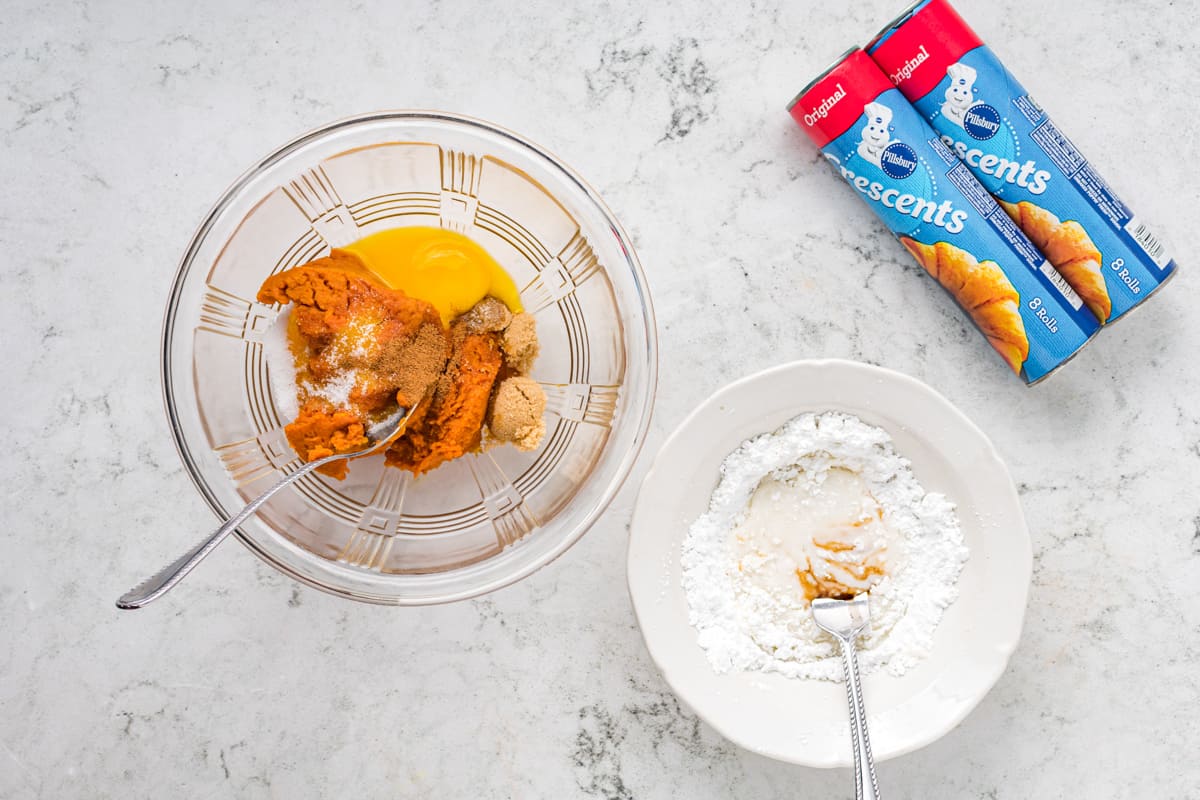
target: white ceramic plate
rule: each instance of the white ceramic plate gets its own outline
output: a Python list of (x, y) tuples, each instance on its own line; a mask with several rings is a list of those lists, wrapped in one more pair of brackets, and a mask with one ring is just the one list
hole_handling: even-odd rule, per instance
[(917, 380), (889, 370), (849, 361), (797, 361), (752, 375), (723, 388), (694, 411), (664, 444), (643, 484), (633, 517), (628, 562), (628, 581), (635, 611), (651, 656), (678, 697), (722, 735), (746, 749), (779, 760), (816, 767), (846, 766), (852, 763), (845, 694), (842, 683), (800, 680), (759, 672), (714, 673), (696, 639), (681, 584), (680, 546), (689, 525), (706, 509), (723, 458), (746, 439), (774, 429), (802, 412), (834, 410), (850, 413), (889, 432), (899, 453), (911, 459), (916, 476), (926, 490), (945, 493), (956, 505), (971, 555), (960, 577), (960, 595), (937, 628), (932, 656), (900, 678), (878, 672), (865, 678), (864, 687), (873, 752), (879, 761), (928, 745), (955, 727), (983, 698), (1003, 672), (1020, 635), (1032, 569), (1031, 544), (1016, 490), (1002, 461), (985, 435), (946, 399)]

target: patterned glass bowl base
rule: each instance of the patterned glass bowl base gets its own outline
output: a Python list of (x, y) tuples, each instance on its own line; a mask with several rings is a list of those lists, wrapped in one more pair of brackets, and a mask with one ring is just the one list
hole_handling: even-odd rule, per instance
[(396, 604), (444, 602), (482, 594), (524, 577), (568, 549), (601, 514), (632, 466), (648, 424), (657, 376), (654, 317), (640, 266), (621, 227), (591, 189), (571, 171), (534, 145), (486, 123), (437, 112), (388, 112), (337, 122), (292, 141), (247, 173), (219, 201), (191, 242), (174, 283), (164, 326), (163, 361), (164, 394), (177, 446), (191, 476), (213, 509), (226, 517), (300, 463), (283, 436), (284, 420), (274, 402), (261, 338), (281, 309), (253, 301), (266, 276), (302, 264), (365, 235), (404, 225), (440, 226), (467, 234), (486, 248), (515, 278), (525, 307), (536, 319), (543, 351), (531, 374), (547, 391), (547, 436), (531, 454), (504, 447), (465, 457), (419, 478), (383, 465), (382, 456), (354, 461), (344, 482), (310, 474), (272, 500), (238, 534), (247, 546), (282, 572), (317, 587), (356, 600)]

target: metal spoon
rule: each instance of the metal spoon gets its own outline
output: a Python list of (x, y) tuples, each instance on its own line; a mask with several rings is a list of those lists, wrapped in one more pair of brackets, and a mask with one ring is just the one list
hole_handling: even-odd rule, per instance
[(245, 506), (240, 512), (222, 525), (216, 532), (173, 562), (120, 597), (116, 602), (117, 608), (129, 610), (143, 607), (172, 589), (241, 524), (258, 510), (263, 503), (286, 486), (319, 467), (344, 459), (362, 456), (382, 450), (402, 434), (413, 410), (399, 408), (396, 413), (367, 430), (369, 445), (362, 450), (338, 454), (308, 462), (283, 478)]
[(865, 710), (856, 654), (855, 641), (869, 623), (869, 603), (867, 594), (861, 594), (850, 600), (819, 598), (813, 600), (811, 606), (815, 623), (839, 640), (847, 692), (855, 768), (856, 800), (879, 800), (879, 792), (868, 734)]

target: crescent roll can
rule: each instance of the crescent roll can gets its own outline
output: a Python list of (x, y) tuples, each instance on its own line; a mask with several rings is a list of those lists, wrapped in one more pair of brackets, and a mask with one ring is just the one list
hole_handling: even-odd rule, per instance
[(1161, 240), (1114, 193), (1086, 159), (946, 0), (921, 0), (890, 25), (867, 47), (869, 54), (964, 163), (1052, 263), (1102, 323), (1114, 320), (1134, 309), (1172, 275), (1176, 267)]
[(864, 51), (855, 47), (800, 92), (788, 109), (840, 175), (858, 192), (922, 266), (954, 298), (1009, 366), (1029, 384), (1037, 383), (1076, 354), (1099, 329), (1099, 323), (1079, 297), (954, 154)]

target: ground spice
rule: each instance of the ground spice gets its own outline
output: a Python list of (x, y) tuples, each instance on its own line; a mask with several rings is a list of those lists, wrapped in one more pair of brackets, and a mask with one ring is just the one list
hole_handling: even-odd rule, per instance
[(410, 339), (389, 341), (382, 345), (373, 359), (368, 362), (368, 368), (384, 383), (395, 389), (395, 401), (406, 409), (415, 406), (422, 400), (444, 371), (450, 351), (449, 340), (440, 325), (425, 324)]

